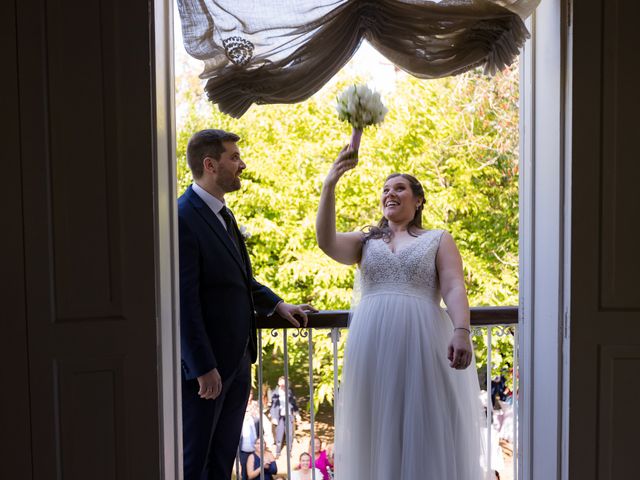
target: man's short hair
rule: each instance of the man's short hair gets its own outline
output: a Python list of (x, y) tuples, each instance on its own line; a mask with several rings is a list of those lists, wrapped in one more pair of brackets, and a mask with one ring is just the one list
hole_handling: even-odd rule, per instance
[(210, 156), (218, 161), (225, 150), (223, 142), (235, 142), (239, 141), (240, 137), (233, 133), (217, 129), (205, 129), (196, 133), (190, 138), (187, 148), (187, 162), (195, 180), (203, 176), (203, 161), (205, 157)]

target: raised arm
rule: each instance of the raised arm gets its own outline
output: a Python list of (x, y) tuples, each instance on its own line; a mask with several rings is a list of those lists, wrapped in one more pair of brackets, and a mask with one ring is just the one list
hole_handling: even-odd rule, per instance
[(444, 232), (441, 239), (436, 261), (442, 296), (446, 305), (455, 330), (448, 349), (448, 356), (451, 368), (462, 369), (468, 367), (472, 359), (472, 347), (470, 339), (470, 310), (464, 282), (463, 266), (461, 257), (457, 247), (452, 237), (448, 232)]
[(319, 246), (323, 252), (338, 262), (349, 265), (359, 262), (361, 255), (363, 234), (359, 232), (336, 233), (335, 196), (335, 188), (338, 181), (345, 172), (355, 167), (358, 161), (357, 153), (345, 146), (340, 152), (336, 160), (333, 164), (324, 182), (316, 219), (316, 238)]

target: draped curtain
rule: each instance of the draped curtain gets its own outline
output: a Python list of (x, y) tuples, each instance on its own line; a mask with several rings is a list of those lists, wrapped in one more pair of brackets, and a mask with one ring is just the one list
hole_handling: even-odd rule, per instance
[(205, 90), (210, 101), (217, 104), (221, 111), (235, 117), (241, 117), (252, 104), (293, 103), (305, 100), (317, 91), (349, 61), (364, 39), (398, 67), (417, 77), (426, 79), (458, 74), (482, 65), (486, 73), (492, 74), (513, 62), (529, 35), (523, 20), (532, 13), (540, 0), (444, 0), (439, 2), (419, 0), (178, 0), (185, 48), (190, 55), (205, 62), (201, 78), (207, 79)]

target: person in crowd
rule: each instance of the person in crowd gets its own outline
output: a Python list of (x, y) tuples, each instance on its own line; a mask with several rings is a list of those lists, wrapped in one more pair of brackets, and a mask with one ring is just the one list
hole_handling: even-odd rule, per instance
[(270, 406), (270, 401), (272, 392), (268, 384), (269, 383), (263, 383), (262, 390), (262, 402), (263, 408), (266, 408)]
[(262, 450), (260, 438), (255, 442), (254, 451), (247, 459), (247, 478), (250, 480), (261, 478), (261, 471), (264, 471), (264, 480), (273, 480), (274, 476), (277, 472), (277, 466), (275, 458), (269, 449), (265, 446), (264, 450)]
[(328, 444), (326, 449), (327, 455), (327, 457), (329, 464), (327, 468), (329, 475), (330, 480), (334, 480), (334, 472), (335, 454), (334, 445), (335, 444), (332, 443)]
[(239, 454), (240, 465), (242, 474), (241, 475), (242, 480), (247, 480), (247, 459), (252, 454), (255, 449), (255, 444), (258, 437), (258, 429), (253, 412), (252, 413), (253, 408), (250, 400), (247, 406), (243, 422), (240, 441)]
[(292, 472), (291, 480), (313, 480), (314, 474), (313, 470), (315, 470), (315, 478), (317, 480), (323, 479), (322, 472), (317, 468), (313, 468), (311, 465), (311, 456), (308, 452), (304, 452), (300, 454), (299, 459), (300, 468)]
[[(294, 415), (299, 422), (300, 420), (299, 409), (295, 397), (291, 388), (289, 388), (288, 395), (288, 400), (285, 390), (286, 384), (284, 375), (278, 379), (278, 387), (273, 391), (270, 412), (272, 422), (276, 427), (276, 458), (278, 458), (281, 452), (284, 438), (286, 435), (287, 448), (290, 453), (293, 439), (294, 426), (293, 421)], [(287, 415), (287, 405), (289, 410)]]
[(498, 405), (498, 401), (505, 401), (509, 392), (506, 383), (507, 380), (504, 374), (493, 377), (491, 381), (491, 395), (493, 408), (496, 408)]
[(319, 438), (315, 438), (313, 444), (310, 440), (309, 445), (309, 452), (312, 457), (312, 465), (321, 471), (323, 480), (330, 480), (328, 469), (330, 465), (330, 463), (327, 456), (327, 452), (321, 448), (321, 442)]
[(260, 412), (259, 403), (253, 399), (253, 390), (251, 390), (243, 424), (239, 452), (239, 458), (242, 469), (242, 480), (246, 480), (246, 464), (248, 457), (254, 450), (255, 441), (259, 438), (260, 426), (260, 415), (262, 415), (262, 429), (264, 433), (264, 441), (267, 448), (273, 451), (274, 447), (274, 439), (271, 424), (265, 414)]

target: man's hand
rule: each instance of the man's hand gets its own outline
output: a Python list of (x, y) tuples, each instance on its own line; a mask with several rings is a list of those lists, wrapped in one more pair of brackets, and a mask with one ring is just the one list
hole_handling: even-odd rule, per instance
[(317, 310), (310, 305), (306, 304), (296, 305), (288, 304), (284, 302), (280, 302), (275, 309), (275, 313), (287, 320), (296, 328), (300, 328), (301, 324), (295, 317), (300, 317), (302, 321), (302, 326), (306, 327), (308, 319), (306, 313), (309, 312), (317, 312)]
[(218, 370), (216, 368), (203, 375), (197, 377), (198, 382), (200, 387), (198, 393), (199, 397), (203, 399), (214, 399), (218, 397), (222, 391), (222, 381)]

